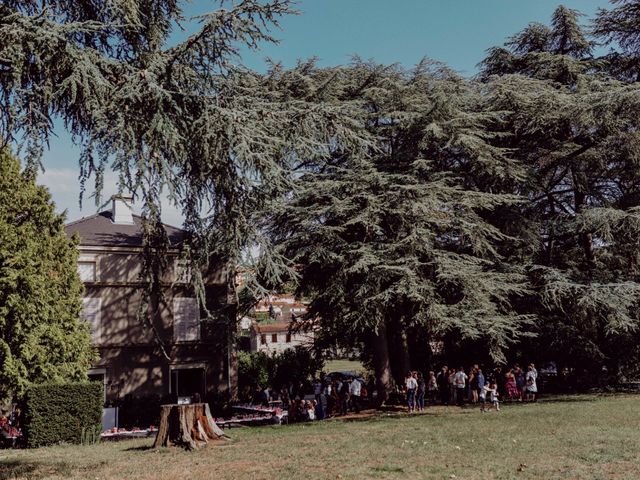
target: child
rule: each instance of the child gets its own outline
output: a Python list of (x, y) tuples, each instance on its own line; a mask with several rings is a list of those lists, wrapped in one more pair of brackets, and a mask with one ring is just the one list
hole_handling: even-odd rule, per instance
[(481, 386), (479, 393), (480, 410), (483, 414), (486, 410), (485, 406), (486, 404), (486, 396), (487, 392), (490, 388), (489, 382), (486, 382), (485, 384)]
[(489, 400), (494, 407), (495, 405), (496, 411), (500, 411), (498, 397), (499, 395), (496, 382), (494, 381), (489, 384), (489, 387), (485, 386), (484, 390), (485, 394), (485, 399), (487, 392), (489, 395)]

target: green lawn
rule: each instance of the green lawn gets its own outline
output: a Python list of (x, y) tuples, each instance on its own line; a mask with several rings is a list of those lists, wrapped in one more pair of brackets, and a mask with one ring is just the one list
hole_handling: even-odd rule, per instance
[(376, 479), (381, 478), (412, 479), (640, 479), (640, 396), (581, 396), (561, 398), (528, 405), (505, 405), (502, 411), (481, 414), (476, 408), (436, 407), (421, 415), (397, 414), (393, 415), (379, 414), (352, 420), (334, 420), (303, 425), (234, 430), (232, 442), (191, 453), (176, 449), (150, 450), (151, 440), (108, 443), (88, 447), (64, 446), (34, 450), (0, 451), (0, 479), (16, 478), (27, 479), (53, 478), (58, 479), (205, 479)]
[(325, 362), (324, 371), (326, 373), (338, 371), (353, 371), (357, 373), (362, 373), (366, 370), (360, 361), (354, 360), (344, 360), (330, 360)]

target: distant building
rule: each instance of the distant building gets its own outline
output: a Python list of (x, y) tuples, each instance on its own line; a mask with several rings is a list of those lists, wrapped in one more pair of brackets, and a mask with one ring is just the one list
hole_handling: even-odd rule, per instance
[[(145, 285), (141, 280), (143, 241), (141, 217), (132, 214), (127, 198), (113, 197), (111, 209), (67, 224), (66, 231), (69, 236), (77, 234), (80, 238), (78, 272), (85, 286), (82, 316), (90, 325), (93, 343), (100, 353), (100, 359), (89, 372), (91, 378), (104, 382), (106, 402), (116, 401), (128, 395), (135, 396), (157, 395), (177, 397), (199, 395), (203, 398), (235, 388), (235, 375), (230, 375), (229, 358), (229, 335), (224, 325), (201, 322), (201, 312), (191, 285), (187, 266), (181, 262), (179, 255), (184, 232), (176, 227), (165, 226), (171, 245), (168, 256), (170, 267), (162, 281), (163, 299), (147, 325), (137, 317)], [(226, 283), (220, 269), (212, 269), (205, 279), (205, 289), (213, 307), (216, 300), (226, 298)], [(169, 358), (165, 357), (161, 344)]]
[[(307, 312), (306, 304), (299, 302), (293, 295), (284, 294), (280, 295), (272, 295), (257, 303), (254, 309), (254, 314), (258, 320), (251, 325), (250, 336), (251, 352), (262, 351), (270, 353), (280, 353), (289, 348), (294, 348), (298, 346), (312, 346), (314, 341), (314, 328), (303, 328), (299, 322)], [(275, 323), (270, 323), (259, 320), (266, 317)]]
[(250, 335), (250, 343), (252, 352), (262, 351), (270, 354), (279, 354), (287, 349), (299, 346), (312, 346), (314, 341), (314, 334), (313, 330), (305, 331), (293, 331), (290, 329), (291, 323), (282, 323), (264, 324), (254, 323), (251, 328)]

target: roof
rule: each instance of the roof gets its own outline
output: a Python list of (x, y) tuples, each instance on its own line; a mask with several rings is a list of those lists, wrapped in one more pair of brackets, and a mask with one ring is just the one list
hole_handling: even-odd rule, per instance
[(267, 325), (262, 324), (258, 324), (254, 323), (252, 327), (256, 332), (260, 334), (285, 332), (289, 332), (290, 323), (281, 323), (265, 324)]
[[(69, 223), (65, 226), (65, 230), (68, 236), (78, 233), (80, 237), (80, 246), (114, 246), (137, 247), (143, 246), (143, 240), (142, 217), (133, 214), (133, 224), (118, 224), (112, 222), (112, 212), (107, 210), (88, 217)], [(171, 246), (176, 246), (181, 243), (184, 237), (184, 231), (178, 228), (168, 225), (164, 225), (168, 235)]]

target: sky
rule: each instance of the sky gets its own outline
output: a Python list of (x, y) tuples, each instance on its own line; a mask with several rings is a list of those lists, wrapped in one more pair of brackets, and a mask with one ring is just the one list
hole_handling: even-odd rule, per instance
[[(464, 75), (471, 76), (477, 72), (476, 65), (483, 59), (485, 51), (490, 47), (503, 44), (506, 39), (533, 21), (548, 23), (555, 8), (561, 4), (581, 11), (586, 14), (585, 21), (593, 17), (598, 8), (610, 7), (608, 0), (321, 0), (300, 0), (296, 6), (301, 14), (287, 17), (281, 21), (281, 29), (272, 32), (281, 42), (277, 45), (265, 45), (258, 51), (245, 52), (242, 60), (245, 65), (259, 71), (264, 69), (266, 57), (281, 62), (287, 67), (293, 66), (298, 59), (318, 57), (320, 66), (330, 66), (348, 63), (354, 54), (386, 64), (397, 63), (410, 67), (426, 57), (443, 62)], [(97, 207), (92, 199), (85, 199), (81, 210), (79, 206), (78, 158), (79, 151), (61, 127), (56, 128), (56, 134), (43, 158), (44, 172), (40, 174), (38, 182), (48, 187), (59, 212), (67, 210), (67, 220), (73, 220), (96, 213)], [(219, 2), (208, 0), (193, 0), (185, 9), (185, 16), (192, 17), (215, 9)], [(177, 209), (166, 202), (163, 206), (163, 220), (168, 224), (181, 225), (181, 217)], [(103, 192), (103, 200), (116, 192), (116, 175), (107, 172)], [(194, 21), (186, 23), (186, 31), (174, 34), (171, 41), (178, 42), (187, 37), (197, 25)]]

